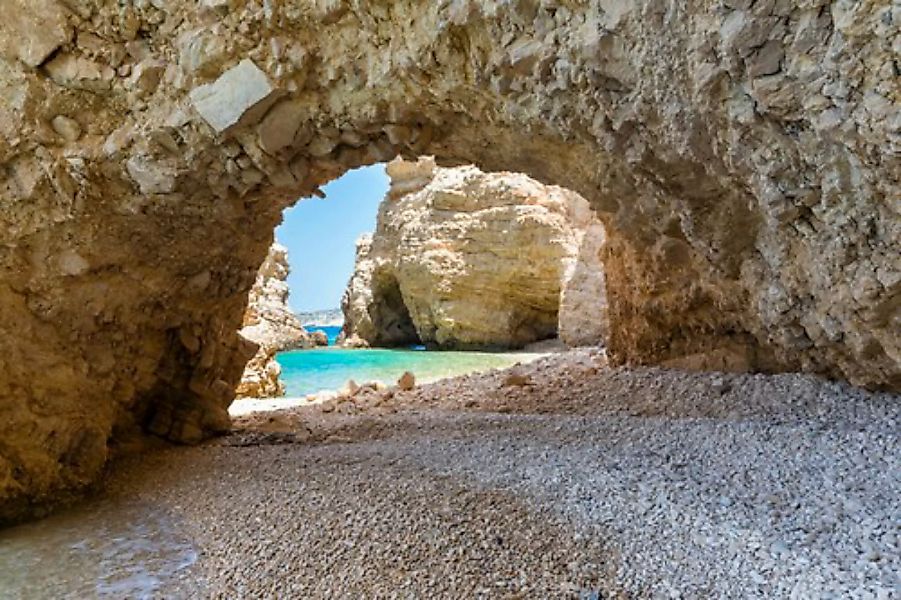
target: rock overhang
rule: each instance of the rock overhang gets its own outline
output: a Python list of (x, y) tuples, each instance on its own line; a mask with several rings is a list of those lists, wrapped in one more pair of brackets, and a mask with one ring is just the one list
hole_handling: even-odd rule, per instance
[[(613, 358), (622, 362), (658, 363), (683, 356), (738, 354), (750, 369), (811, 371), (878, 388), (901, 390), (897, 325), (901, 281), (898, 264), (898, 95), (890, 42), (898, 15), (875, 4), (855, 8), (824, 1), (802, 6), (766, 3), (588, 3), (581, 5), (438, 3), (409, 0), (392, 3), (308, 2), (261, 6), (254, 2), (118, 4), (16, 0), (0, 29), (0, 47), (7, 69), (0, 79), (0, 224), (7, 233), (0, 256), (1, 404), (10, 417), (0, 427), (0, 505), (11, 506), (90, 481), (107, 450), (79, 440), (142, 428), (187, 442), (228, 425), (223, 415), (248, 352), (235, 336), (250, 287), (283, 207), (351, 168), (403, 155), (435, 154), (440, 161), (476, 163), (486, 169), (519, 171), (572, 188), (588, 198), (609, 231), (605, 254)], [(217, 85), (235, 85), (236, 93), (218, 101)], [(80, 469), (59, 457), (85, 455)], [(46, 31), (35, 27), (37, 12), (48, 16)]]

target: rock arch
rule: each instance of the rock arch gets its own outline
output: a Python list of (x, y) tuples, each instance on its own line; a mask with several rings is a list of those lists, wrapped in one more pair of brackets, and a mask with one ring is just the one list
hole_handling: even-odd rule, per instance
[(753, 368), (815, 371), (873, 387), (901, 389), (899, 338), (898, 89), (891, 44), (900, 16), (888, 4), (831, 2), (536, 0), (485, 3), (467, 0), (298, 0), (282, 3), (254, 0), (138, 0), (126, 6), (107, 0), (13, 0), (0, 26), (0, 279), (0, 516), (15, 516), (26, 505), (95, 479), (107, 456), (107, 439), (143, 428), (176, 441), (195, 441), (228, 425), (226, 410), (249, 350), (236, 337), (246, 297), (284, 207), (350, 168), (403, 155), (433, 154), (444, 163), (473, 162), (488, 170), (518, 170), (588, 197), (608, 228), (606, 263), (613, 357), (622, 362), (654, 362), (727, 348)]

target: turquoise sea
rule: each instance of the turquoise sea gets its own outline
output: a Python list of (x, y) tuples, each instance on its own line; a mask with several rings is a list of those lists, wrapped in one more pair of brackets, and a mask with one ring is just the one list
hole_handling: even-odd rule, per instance
[(418, 382), (423, 382), (497, 368), (504, 368), (533, 359), (537, 355), (522, 353), (505, 353), (377, 349), (344, 349), (331, 347), (278, 353), (277, 359), (282, 367), (282, 378), (286, 384), (288, 397), (302, 396), (326, 390), (339, 390), (350, 378), (359, 383), (377, 379), (392, 385), (406, 371), (414, 372)]

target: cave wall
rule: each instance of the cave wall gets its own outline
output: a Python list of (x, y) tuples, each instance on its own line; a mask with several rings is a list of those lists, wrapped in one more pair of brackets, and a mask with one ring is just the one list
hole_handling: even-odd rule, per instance
[(0, 32), (0, 519), (21, 514), (31, 504), (93, 481), (106, 459), (108, 437), (142, 429), (185, 443), (229, 427), (226, 410), (250, 350), (237, 336), (247, 296), (283, 208), (354, 166), (429, 153), (445, 164), (474, 163), (487, 170), (511, 170), (573, 189), (589, 199), (609, 232), (605, 252), (612, 358), (621, 362), (651, 363), (738, 346), (753, 368), (813, 371), (871, 387), (901, 390), (901, 341), (899, 337), (899, 104), (897, 48), (901, 10), (887, 2), (832, 0), (518, 0), (490, 3), (462, 0), (297, 0), (279, 3), (250, 0), (143, 0), (121, 5), (113, 0), (6, 0)]

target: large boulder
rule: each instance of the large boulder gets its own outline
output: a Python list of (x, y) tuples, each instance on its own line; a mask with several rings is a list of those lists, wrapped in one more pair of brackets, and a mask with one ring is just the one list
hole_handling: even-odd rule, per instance
[(604, 229), (584, 198), (563, 188), (546, 186), (523, 175), (510, 173), (485, 173), (472, 166), (450, 169), (438, 168), (431, 157), (412, 162), (395, 160), (386, 167), (391, 183), (387, 197), (380, 206), (375, 233), (358, 241), (356, 266), (342, 302), (345, 312), (344, 338), (348, 345), (398, 345), (419, 342), (444, 348), (520, 348), (532, 342), (557, 336), (574, 345), (603, 344), (607, 326), (603, 269), (600, 258)]
[(249, 293), (247, 306), (244, 313), (243, 324), (240, 334), (250, 341), (277, 351), (283, 351), (312, 347), (316, 344), (288, 303), (290, 291), (287, 281), (290, 270), (286, 248), (276, 243), (271, 245), (268, 254), (259, 269), (254, 284)]
[(247, 364), (236, 392), (236, 396), (240, 398), (268, 398), (284, 396), (287, 388), (281, 378), (282, 369), (276, 358), (276, 351), (270, 347), (260, 346), (257, 352)]

